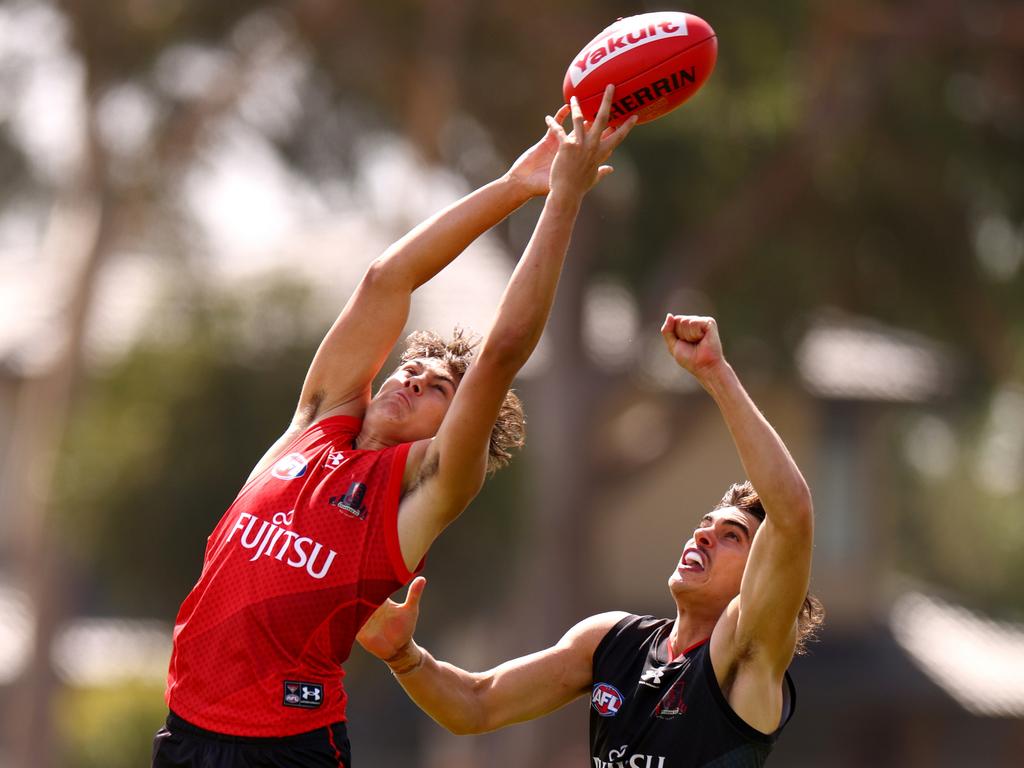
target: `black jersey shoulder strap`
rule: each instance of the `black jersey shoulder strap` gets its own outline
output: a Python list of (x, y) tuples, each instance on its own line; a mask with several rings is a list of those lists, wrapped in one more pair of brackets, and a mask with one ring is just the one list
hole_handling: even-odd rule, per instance
[(593, 659), (593, 669), (597, 670), (609, 656), (615, 654), (616, 650), (624, 648), (635, 649), (663, 625), (671, 622), (667, 619), (659, 618), (648, 615), (627, 615), (615, 624), (606, 634), (599, 643), (594, 652)]

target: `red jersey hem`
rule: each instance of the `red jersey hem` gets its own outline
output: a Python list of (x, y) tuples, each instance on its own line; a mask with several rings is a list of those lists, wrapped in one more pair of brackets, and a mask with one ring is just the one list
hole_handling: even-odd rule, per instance
[(311, 720), (300, 722), (296, 722), (290, 727), (282, 722), (282, 727), (250, 728), (233, 729), (220, 727), (215, 723), (206, 720), (186, 706), (182, 707), (179, 702), (173, 704), (167, 700), (168, 709), (192, 725), (214, 733), (232, 737), (247, 738), (281, 738), (294, 736), (312, 731), (340, 722), (347, 722), (347, 716), (344, 710), (340, 713), (334, 712), (328, 717), (321, 717)]

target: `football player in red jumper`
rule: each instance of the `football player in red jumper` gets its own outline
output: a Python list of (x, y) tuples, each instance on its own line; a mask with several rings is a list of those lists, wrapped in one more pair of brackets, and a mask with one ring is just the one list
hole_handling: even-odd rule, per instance
[[(448, 207), (410, 232), (373, 262), (318, 350), (303, 385), (293, 421), (262, 459), (208, 540), (202, 574), (177, 615), (166, 696), (170, 715), (154, 741), (153, 766), (350, 766), (342, 667), (360, 626), (386, 598), (412, 578), (436, 536), (460, 514), (480, 490), (493, 455), (506, 456), (509, 439), (491, 439), (514, 377), (536, 346), (547, 319), (574, 224), (584, 196), (612, 168), (604, 164), (636, 121), (606, 131), (612, 95), (610, 87), (594, 124), (585, 123), (576, 101), (547, 119), (548, 132), (501, 177)], [(547, 195), (536, 229), (507, 285), (491, 327), (467, 368), (464, 339), (449, 346), (436, 337), (415, 335), (401, 365), (371, 398), (371, 385), (407, 322), (411, 293), (445, 267), (475, 239), (530, 198)], [(571, 113), (571, 133), (561, 126)]]
[(412, 640), (424, 578), (413, 580), (406, 603), (386, 602), (364, 626), (357, 638), (365, 649), (387, 662), (405, 690), (424, 711), (455, 733), (481, 733), (543, 715), (585, 694), (591, 695), (590, 727), (591, 764), (596, 768), (700, 768), (762, 765), (794, 710), (796, 694), (787, 671), (795, 652), (822, 621), (821, 605), (808, 592), (813, 536), (812, 500), (803, 476), (778, 435), (757, 408), (724, 358), (715, 320), (705, 317), (668, 315), (661, 330), (670, 355), (703, 385), (720, 409), (750, 481), (732, 486), (717, 506), (703, 517), (684, 546), (667, 582), (677, 610), (674, 620), (613, 611), (586, 618), (570, 629), (555, 646), (476, 674), (435, 659)]

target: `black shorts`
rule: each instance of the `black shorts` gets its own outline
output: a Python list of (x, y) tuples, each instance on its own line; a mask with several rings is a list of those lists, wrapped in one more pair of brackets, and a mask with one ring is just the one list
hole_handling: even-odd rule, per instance
[(204, 730), (185, 721), (171, 712), (164, 726), (154, 736), (152, 768), (295, 768), (351, 768), (349, 743), (345, 722), (339, 722), (315, 730), (286, 737), (273, 738), (237, 737)]

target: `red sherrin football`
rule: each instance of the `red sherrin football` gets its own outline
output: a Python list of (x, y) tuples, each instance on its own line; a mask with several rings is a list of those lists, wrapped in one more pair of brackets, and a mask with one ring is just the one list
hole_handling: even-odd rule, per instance
[(563, 92), (566, 103), (575, 94), (586, 118), (592, 121), (599, 107), (605, 87), (610, 83), (616, 87), (609, 124), (617, 125), (636, 113), (639, 123), (649, 122), (675, 109), (696, 93), (712, 73), (717, 57), (717, 38), (709, 24), (697, 16), (680, 12), (655, 12), (619, 19), (589, 42), (574, 59), (565, 75)]

